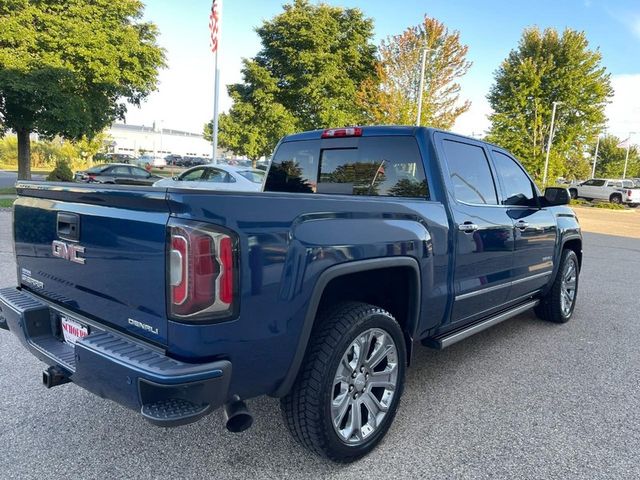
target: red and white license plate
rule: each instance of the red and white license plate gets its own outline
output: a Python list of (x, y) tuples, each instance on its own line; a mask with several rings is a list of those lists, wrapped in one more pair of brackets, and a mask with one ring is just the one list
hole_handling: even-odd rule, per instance
[(74, 320), (64, 316), (61, 316), (61, 325), (64, 338), (65, 342), (70, 344), (75, 345), (77, 341), (87, 336), (89, 333), (88, 327)]

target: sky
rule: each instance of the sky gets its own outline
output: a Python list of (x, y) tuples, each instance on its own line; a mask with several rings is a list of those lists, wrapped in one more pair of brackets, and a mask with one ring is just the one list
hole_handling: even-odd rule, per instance
[[(640, 143), (640, 0), (485, 0), (481, 2), (470, 0), (324, 0), (331, 5), (359, 8), (375, 22), (375, 44), (388, 36), (398, 34), (409, 26), (419, 24), (425, 14), (437, 18), (450, 29), (460, 31), (461, 41), (469, 47), (468, 59), (474, 63), (466, 76), (461, 79), (461, 98), (471, 100), (471, 109), (457, 119), (453, 131), (467, 135), (480, 134), (490, 126), (487, 116), (491, 111), (486, 98), (493, 81), (493, 74), (507, 54), (517, 46), (523, 29), (530, 26), (551, 27), (562, 30), (568, 27), (585, 32), (592, 49), (598, 48), (604, 57), (602, 63), (610, 74), (615, 94), (606, 111), (609, 121), (606, 131), (626, 139), (632, 131), (632, 143)], [(208, 23), (211, 0), (147, 0), (144, 18), (157, 24), (160, 31), (159, 44), (166, 49), (168, 68), (161, 71), (158, 91), (151, 94), (141, 108), (130, 106), (126, 123), (151, 126), (154, 122), (163, 128), (201, 132), (204, 123), (211, 120), (213, 113), (214, 77), (213, 56), (210, 50)], [(231, 105), (225, 85), (241, 82), (242, 59), (253, 57), (260, 49), (260, 42), (254, 28), (281, 12), (285, 0), (224, 0), (219, 65), (221, 70), (220, 111), (227, 111)]]

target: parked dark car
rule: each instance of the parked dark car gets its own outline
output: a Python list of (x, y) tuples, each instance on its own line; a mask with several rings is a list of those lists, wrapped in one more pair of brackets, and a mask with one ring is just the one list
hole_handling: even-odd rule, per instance
[(152, 185), (163, 177), (151, 174), (144, 169), (136, 166), (118, 163), (119, 164), (107, 164), (95, 166), (85, 171), (76, 172), (74, 179), (77, 182), (111, 184), (142, 185)]
[[(253, 422), (244, 401), (264, 394), (280, 398), (284, 421), (293, 436), (310, 450), (342, 462), (361, 458), (378, 444), (393, 422), (404, 387), (405, 373), (419, 344), (440, 350), (532, 308), (540, 319), (563, 324), (573, 317), (582, 262), (582, 232), (565, 188), (547, 188), (543, 194), (511, 153), (495, 145), (439, 130), (387, 126), (341, 128), (290, 135), (278, 144), (262, 192), (253, 192), (87, 185), (18, 181), (14, 212), (14, 241), (19, 285), (0, 290), (0, 326), (16, 335), (31, 353), (48, 364), (41, 379), (48, 388), (70, 382), (136, 411), (155, 425), (170, 427), (194, 422), (223, 406), (227, 429), (240, 432)], [(477, 346), (498, 348), (486, 338), (468, 350), (464, 364), (443, 366), (459, 357), (453, 354), (429, 365), (438, 370), (422, 376), (427, 379), (472, 367), (482, 383), (482, 355)], [(567, 346), (576, 341), (578, 330), (539, 329), (541, 350), (551, 335), (560, 335)], [(404, 412), (403, 419), (436, 417), (438, 411)], [(426, 386), (410, 395), (451, 395)], [(72, 435), (64, 423), (70, 414), (60, 412), (60, 435)], [(134, 442), (134, 430), (118, 429), (124, 441)], [(551, 394), (529, 385), (533, 397)], [(3, 369), (18, 368), (19, 359), (4, 364)], [(509, 341), (515, 340), (514, 329), (504, 329)], [(25, 395), (21, 402), (44, 401)], [(402, 438), (407, 443), (423, 440)]]

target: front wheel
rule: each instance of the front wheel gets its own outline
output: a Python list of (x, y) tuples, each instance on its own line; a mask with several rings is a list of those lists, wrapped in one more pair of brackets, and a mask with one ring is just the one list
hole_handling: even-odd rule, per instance
[(565, 249), (562, 253), (560, 265), (553, 284), (547, 294), (541, 299), (540, 303), (535, 309), (537, 316), (542, 319), (556, 323), (566, 323), (571, 317), (574, 310), (577, 296), (579, 279), (579, 263), (577, 255), (573, 250)]
[(572, 189), (569, 190), (570, 195), (571, 199), (577, 199), (578, 195), (578, 194), (577, 190), (572, 188)]
[(378, 307), (363, 303), (349, 302), (340, 305), (317, 320), (304, 362), (292, 390), (281, 400), (281, 407), (286, 424), (294, 437), (305, 447), (334, 461), (347, 462), (355, 460), (367, 454), (381, 441), (394, 419), (403, 389), (406, 364), (406, 350), (403, 332), (391, 314)]

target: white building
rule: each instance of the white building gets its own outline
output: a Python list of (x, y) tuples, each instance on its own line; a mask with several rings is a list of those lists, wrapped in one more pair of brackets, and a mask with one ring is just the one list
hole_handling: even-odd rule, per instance
[[(170, 154), (195, 157), (211, 158), (212, 145), (200, 134), (168, 129), (160, 129), (155, 126), (151, 127), (122, 124), (113, 124), (107, 132), (112, 141), (110, 148), (111, 153), (131, 154), (137, 156), (143, 153), (156, 154), (160, 156), (165, 156)], [(218, 148), (218, 158), (223, 158), (225, 152)]]

